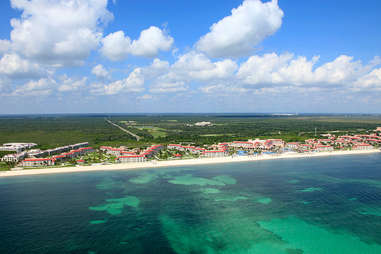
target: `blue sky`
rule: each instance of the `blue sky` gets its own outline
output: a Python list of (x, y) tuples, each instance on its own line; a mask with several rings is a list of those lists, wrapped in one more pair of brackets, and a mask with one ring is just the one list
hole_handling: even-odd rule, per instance
[(0, 113), (37, 113), (138, 112), (345, 112), (380, 113), (381, 96), (381, 35), (379, 31), (381, 2), (376, 0), (362, 1), (347, 0), (325, 1), (317, 0), (301, 1), (264, 1), (256, 0), (206, 1), (196, 0), (192, 1), (78, 0), (13, 0), (0, 2)]

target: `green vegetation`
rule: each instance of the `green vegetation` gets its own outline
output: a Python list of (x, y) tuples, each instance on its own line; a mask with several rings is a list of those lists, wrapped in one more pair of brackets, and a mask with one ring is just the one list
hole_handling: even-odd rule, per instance
[[(40, 149), (45, 149), (73, 143), (88, 141), (91, 146), (98, 147), (102, 145), (115, 146), (124, 145), (130, 147), (145, 147), (153, 143), (167, 144), (172, 143), (178, 143), (200, 145), (237, 140), (246, 140), (252, 138), (280, 138), (286, 141), (303, 141), (309, 138), (315, 137), (315, 127), (317, 131), (317, 135), (329, 132), (337, 135), (359, 133), (366, 133), (381, 125), (381, 116), (369, 115), (365, 116), (359, 115), (351, 115), (319, 116), (315, 115), (289, 116), (254, 115), (244, 114), (240, 115), (234, 114), (186, 114), (182, 115), (172, 114), (164, 115), (156, 114), (146, 115), (114, 115), (110, 116), (92, 115), (83, 116), (71, 115), (7, 117), (0, 118), (0, 143), (13, 142), (31, 142), (38, 143)], [(143, 138), (140, 141), (106, 122), (106, 118)], [(213, 126), (194, 126), (195, 122), (207, 121), (212, 122)], [(98, 162), (105, 158), (88, 159), (92, 162)], [(171, 154), (163, 155), (163, 159)]]
[(41, 117), (36, 117), (0, 118), (0, 143), (13, 142), (31, 142), (39, 144), (39, 148), (44, 149), (75, 143), (88, 141), (95, 147), (105, 144), (110, 145), (117, 145), (136, 140), (134, 138), (105, 122), (104, 117), (77, 117), (69, 116)]
[(166, 137), (167, 135), (166, 130), (162, 128), (150, 126), (140, 126), (138, 127), (134, 127), (141, 131), (145, 131), (148, 133), (143, 132), (143, 134), (147, 134), (152, 136), (155, 140), (155, 138)]
[(4, 162), (1, 162), (0, 160), (0, 171), (6, 171), (10, 170), (12, 166), (8, 163)]

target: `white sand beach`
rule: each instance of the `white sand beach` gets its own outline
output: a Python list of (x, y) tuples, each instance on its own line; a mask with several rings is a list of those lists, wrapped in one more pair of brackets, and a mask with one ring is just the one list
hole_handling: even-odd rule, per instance
[(133, 170), (151, 168), (155, 168), (175, 166), (186, 166), (208, 164), (242, 162), (277, 159), (300, 158), (345, 155), (352, 155), (374, 153), (381, 153), (381, 150), (377, 149), (371, 149), (373, 150), (353, 151), (341, 151), (325, 152), (303, 153), (287, 153), (270, 155), (248, 156), (241, 156), (213, 158), (186, 159), (182, 160), (152, 161), (137, 163), (122, 163), (106, 165), (101, 165), (79, 166), (73, 167), (51, 168), (35, 169), (17, 170), (0, 172), (0, 177), (19, 176), (31, 175), (48, 174), (68, 173), (83, 172), (100, 171), (123, 170)]

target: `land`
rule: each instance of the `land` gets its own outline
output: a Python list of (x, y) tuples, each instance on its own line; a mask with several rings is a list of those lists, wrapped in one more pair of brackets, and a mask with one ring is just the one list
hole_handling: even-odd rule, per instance
[[(334, 133), (338, 135), (344, 135), (358, 133), (365, 134), (381, 125), (381, 115), (292, 115), (252, 114), (156, 114), (124, 115), (116, 114), (112, 115), (96, 114), (94, 115), (34, 115), (0, 116), (0, 143), (17, 142), (30, 142), (37, 143), (39, 149), (47, 149), (65, 145), (72, 143), (89, 142), (90, 146), (97, 148), (101, 146), (116, 146), (143, 147), (153, 143), (167, 144), (174, 143), (190, 143), (198, 146), (208, 144), (238, 140), (246, 140), (254, 137), (262, 139), (273, 138), (279, 138), (287, 142), (302, 141), (306, 139), (315, 137), (315, 128), (317, 136), (324, 133)], [(140, 137), (138, 142), (135, 137), (108, 123), (106, 119)], [(198, 122), (212, 122), (212, 126), (194, 126)]]
[(13, 168), (34, 169), (25, 171), (39, 172), (48, 168), (50, 172), (73, 170), (89, 170), (89, 168), (139, 168), (155, 165), (164, 166), (251, 160), (274, 158), (305, 157), (337, 154), (349, 154), (378, 151), (381, 144), (381, 130), (376, 128), (381, 125), (381, 116), (377, 115), (280, 115), (258, 114), (195, 114), (177, 115), (169, 114), (143, 115), (91, 115), (13, 116), (0, 116), (0, 143), (15, 142), (15, 146), (23, 144), (18, 142), (36, 142), (31, 149), (15, 149), (13, 154), (3, 150), (12, 144), (0, 147), (2, 159), (0, 171), (8, 171)]

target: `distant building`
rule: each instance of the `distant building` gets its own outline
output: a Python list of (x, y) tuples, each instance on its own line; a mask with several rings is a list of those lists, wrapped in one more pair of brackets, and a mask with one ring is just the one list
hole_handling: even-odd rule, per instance
[(0, 147), (0, 151), (13, 151), (17, 153), (19, 153), (23, 151), (31, 148), (35, 146), (37, 146), (37, 144), (33, 143), (6, 143), (1, 146)]
[(286, 148), (294, 150), (299, 148), (300, 143), (298, 142), (288, 142), (290, 143), (286, 143)]
[(164, 146), (159, 144), (160, 145), (153, 145), (145, 150), (144, 152), (143, 150), (143, 154), (146, 158), (150, 158), (152, 157), (159, 152), (164, 149)]
[(51, 158), (27, 158), (22, 162), (22, 166), (26, 167), (30, 167), (47, 166), (51, 166), (55, 165), (55, 160)]
[(353, 150), (370, 150), (375, 148), (371, 145), (363, 143), (364, 144), (357, 144), (352, 147)]
[(131, 155), (127, 156), (119, 156), (117, 159), (117, 161), (121, 163), (138, 162), (145, 162), (147, 160), (145, 156), (143, 155)]
[(198, 126), (202, 126), (200, 127), (207, 126), (212, 126), (212, 123), (210, 122), (203, 121), (201, 122), (197, 122), (193, 125)]
[(315, 149), (315, 151), (322, 152), (327, 152), (332, 151), (335, 149), (331, 146), (327, 145), (317, 145)]
[(22, 153), (12, 154), (8, 154), (2, 157), (4, 158), (0, 159), (4, 162), (9, 162), (16, 163), (25, 158), (26, 156), (26, 152), (20, 152)]
[(167, 149), (173, 149), (181, 151), (185, 151), (185, 149), (182, 145), (178, 144), (168, 144), (167, 147)]
[(22, 166), (32, 166), (30, 167), (37, 166), (48, 166), (55, 165), (57, 161), (58, 162), (62, 162), (68, 160), (69, 160), (78, 156), (82, 156), (83, 155), (94, 151), (95, 150), (91, 147), (87, 147), (75, 146), (80, 148), (73, 150), (68, 151), (70, 152), (65, 152), (58, 155), (55, 155), (50, 158), (28, 158), (23, 161), (22, 162)]
[(254, 143), (247, 141), (234, 141), (229, 144), (230, 147), (239, 148), (244, 148), (251, 149), (249, 148), (253, 149), (254, 147)]
[(299, 150), (302, 152), (308, 152), (312, 149), (312, 145), (308, 144), (300, 144), (299, 146)]
[(284, 145), (284, 141), (281, 139), (268, 139), (267, 141), (266, 139), (265, 146), (269, 148), (272, 147), (283, 147)]
[(106, 153), (107, 154), (109, 154), (117, 157), (122, 155), (122, 152), (124, 152), (124, 149), (120, 148), (115, 148), (106, 146), (102, 146), (101, 145), (100, 150)]
[(27, 152), (27, 156), (30, 157), (35, 158), (44, 157), (48, 155), (48, 152), (47, 151), (43, 151), (39, 149), (35, 149), (31, 150), (28, 150)]
[(207, 150), (202, 153), (202, 157), (212, 158), (219, 157), (225, 157), (227, 155), (226, 151), (221, 150), (217, 150), (211, 151)]

